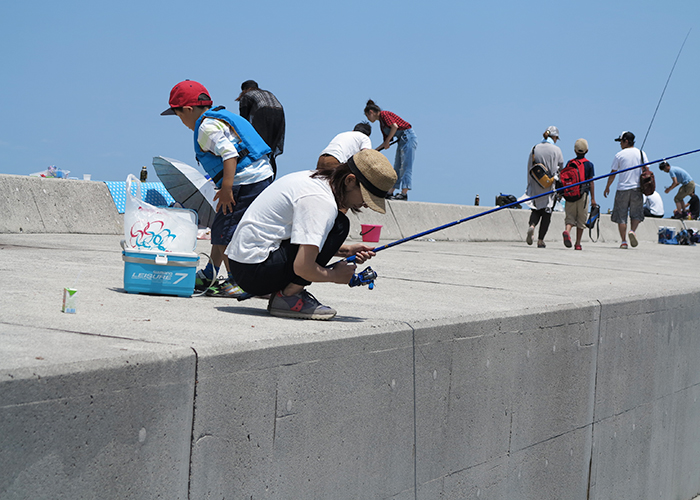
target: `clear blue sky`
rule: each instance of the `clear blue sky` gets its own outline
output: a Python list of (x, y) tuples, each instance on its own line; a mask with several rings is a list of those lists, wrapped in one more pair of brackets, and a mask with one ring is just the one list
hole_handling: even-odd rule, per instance
[[(285, 107), (288, 127), (284, 154), (278, 160), (281, 174), (314, 167), (318, 155), (332, 137), (364, 119), (362, 111), (368, 98), (412, 123), (419, 139), (411, 200), (472, 205), (476, 193), (486, 205), (500, 192), (521, 195), (525, 191), (527, 155), (549, 124), (559, 127), (565, 160), (572, 157), (575, 139), (586, 137), (597, 173), (606, 173), (619, 146), (613, 140), (622, 130), (633, 130), (641, 143), (675, 58), (689, 29), (693, 29), (678, 63), (645, 146), (650, 160), (700, 148), (699, 102), (700, 64), (700, 1), (674, 1), (505, 2), (233, 1), (185, 2), (181, 1), (55, 2), (27, 0), (4, 10), (0, 20), (1, 74), (0, 173), (27, 175), (55, 165), (80, 178), (85, 172), (100, 180), (122, 180), (162, 154), (195, 165), (191, 132), (175, 117), (162, 117), (172, 85), (184, 79), (199, 80), (210, 90), (215, 102), (236, 111), (241, 81), (252, 79), (276, 94)], [(700, 154), (672, 161), (700, 181)], [(657, 187), (670, 185), (670, 178), (656, 168)], [(612, 206), (611, 198), (603, 199), (601, 181), (597, 198), (604, 210)], [(378, 146), (382, 136), (375, 124), (371, 140)], [(667, 213), (673, 208), (672, 195), (663, 195)]]

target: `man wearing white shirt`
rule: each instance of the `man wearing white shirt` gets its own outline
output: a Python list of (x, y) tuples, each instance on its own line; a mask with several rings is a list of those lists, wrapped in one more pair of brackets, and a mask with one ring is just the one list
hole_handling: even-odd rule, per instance
[(330, 170), (342, 163), (344, 163), (355, 154), (364, 149), (372, 149), (372, 145), (370, 137), (371, 133), (371, 125), (366, 122), (361, 122), (356, 125), (352, 131), (344, 132), (335, 136), (328, 145), (321, 153), (317, 165), (317, 170)]
[[(636, 230), (640, 222), (644, 221), (643, 204), (643, 197), (640, 185), (641, 167), (616, 174), (608, 177), (607, 185), (604, 191), (604, 195), (607, 199), (613, 180), (618, 176), (618, 181), (613, 210), (611, 217), (612, 221), (618, 223), (619, 232), (621, 237), (621, 249), (628, 249), (627, 237), (629, 237), (630, 245), (635, 248), (638, 244)], [(646, 155), (634, 146), (635, 136), (632, 132), (624, 131), (615, 141), (619, 141), (622, 150), (616, 154), (611, 167), (611, 172), (616, 172), (644, 164), (648, 162)], [(627, 223), (629, 213), (631, 231), (627, 232)]]

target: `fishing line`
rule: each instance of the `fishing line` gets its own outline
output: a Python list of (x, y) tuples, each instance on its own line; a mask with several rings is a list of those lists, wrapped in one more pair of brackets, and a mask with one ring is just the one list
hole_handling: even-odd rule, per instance
[(650, 123), (641, 146), (639, 150), (643, 150), (646, 141), (651, 128), (660, 105), (674, 70), (682, 51), (692, 29), (692, 27), (688, 32), (683, 42), (675, 60), (672, 68), (668, 77), (660, 98), (658, 102)]

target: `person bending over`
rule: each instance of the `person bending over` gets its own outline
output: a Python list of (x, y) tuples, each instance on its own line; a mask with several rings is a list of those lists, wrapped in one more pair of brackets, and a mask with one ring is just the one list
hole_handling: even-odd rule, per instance
[(396, 174), (386, 157), (375, 150), (368, 149), (358, 152), (347, 161), (330, 170), (296, 172), (280, 178), (256, 198), (244, 215), (226, 251), (233, 276), (244, 290), (253, 295), (261, 296), (269, 294), (268, 311), (274, 316), (306, 319), (327, 320), (336, 316), (336, 310), (322, 304), (305, 289), (313, 282), (330, 282), (347, 285), (355, 272), (356, 264), (342, 261), (330, 267), (325, 267), (334, 256), (344, 258), (355, 256), (359, 265), (374, 255), (372, 248), (360, 243), (344, 245), (350, 226), (346, 213), (349, 209), (355, 212), (366, 206), (380, 213), (385, 213), (385, 197), (396, 181)]
[(321, 170), (332, 169), (344, 162), (358, 152), (365, 149), (371, 149), (372, 147), (370, 136), (371, 134), (371, 125), (366, 122), (362, 122), (355, 125), (353, 131), (344, 132), (335, 136), (324, 150), (320, 154), (317, 164), (317, 170)]
[[(388, 111), (383, 111), (373, 100), (368, 100), (363, 112), (368, 120), (373, 123), (378, 120), (383, 137), (383, 143), (375, 149), (380, 151), (389, 149), (394, 138), (398, 141), (394, 164), (394, 168), (398, 177), (396, 185), (390, 191), (389, 196), (394, 200), (408, 200), (408, 191), (412, 189), (412, 172), (417, 145), (417, 137), (411, 125), (396, 114)], [(400, 189), (400, 192), (392, 196), (394, 189)]]

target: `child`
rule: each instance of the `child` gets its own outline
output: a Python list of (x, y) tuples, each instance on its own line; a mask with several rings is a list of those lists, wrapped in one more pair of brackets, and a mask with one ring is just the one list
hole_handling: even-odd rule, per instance
[[(582, 250), (581, 241), (586, 225), (588, 214), (588, 194), (590, 191), (591, 206), (596, 204), (595, 199), (594, 182), (579, 185), (580, 193), (579, 199), (566, 199), (565, 208), (565, 230), (563, 233), (563, 239), (564, 245), (569, 249), (572, 245), (570, 232), (575, 225), (576, 228), (576, 239), (574, 247), (575, 250)], [(595, 178), (594, 165), (584, 157), (588, 151), (588, 142), (584, 139), (578, 139), (575, 143), (574, 149), (576, 154), (576, 159), (568, 161), (565, 168), (571, 166), (582, 169), (583, 174), (582, 180)]]
[[(198, 271), (196, 285), (198, 289), (206, 288), (223, 260), (224, 252), (241, 218), (250, 204), (272, 181), (273, 171), (267, 156), (271, 151), (248, 121), (220, 107), (210, 110), (213, 103), (206, 88), (198, 82), (186, 80), (179, 83), (170, 91), (169, 108), (160, 115), (177, 115), (185, 126), (194, 131), (194, 146), (197, 159), (219, 189), (214, 198), (218, 200), (216, 216), (211, 228), (213, 269), (210, 263), (204, 271)], [(237, 298), (244, 293), (231, 278), (229, 269), (229, 279), (207, 290), (207, 295)]]
[(408, 200), (407, 193), (412, 187), (412, 171), (417, 143), (417, 138), (410, 124), (391, 112), (382, 110), (372, 100), (368, 100), (364, 112), (368, 120), (373, 123), (379, 119), (384, 142), (378, 147), (377, 151), (388, 149), (393, 138), (397, 138), (398, 142), (394, 165), (398, 178), (395, 189), (401, 189), (400, 193), (393, 197), (393, 188), (388, 196), (395, 200)]
[(343, 245), (351, 226), (345, 213), (349, 210), (357, 212), (362, 207), (368, 207), (380, 213), (385, 213), (385, 197), (396, 181), (396, 175), (388, 160), (376, 150), (368, 149), (357, 153), (347, 161), (330, 170), (303, 171), (290, 174), (279, 179), (253, 202), (241, 221), (226, 252), (232, 274), (243, 289), (252, 294), (260, 296), (271, 294), (267, 310), (274, 316), (306, 319), (327, 320), (337, 315), (335, 310), (321, 303), (304, 289), (313, 282), (331, 282), (347, 285), (355, 272), (356, 264), (343, 261), (329, 268), (325, 267), (334, 255), (345, 258), (355, 255), (357, 263), (362, 263), (373, 256), (372, 248), (360, 243)]

